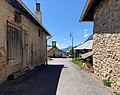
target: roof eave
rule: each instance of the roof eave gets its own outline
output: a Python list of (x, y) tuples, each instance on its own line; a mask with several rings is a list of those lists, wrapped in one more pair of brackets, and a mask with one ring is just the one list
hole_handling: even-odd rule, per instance
[(94, 1), (95, 0), (87, 0), (86, 4), (83, 11), (81, 16), (79, 20), (79, 22), (86, 21), (94, 21), (86, 18), (86, 17)]
[(103, 0), (87, 0), (86, 4), (83, 11), (79, 21), (81, 22), (84, 21), (94, 21), (94, 14), (96, 7), (102, 2), (100, 1), (105, 1)]

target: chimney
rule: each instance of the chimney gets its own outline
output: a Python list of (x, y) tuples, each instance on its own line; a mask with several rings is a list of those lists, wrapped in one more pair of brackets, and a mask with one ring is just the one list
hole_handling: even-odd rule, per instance
[(52, 42), (52, 47), (56, 47), (56, 41), (54, 39)]
[(42, 14), (40, 8), (40, 3), (36, 3), (36, 10), (35, 14), (39, 21), (42, 23)]
[(36, 3), (36, 11), (40, 11), (40, 3)]

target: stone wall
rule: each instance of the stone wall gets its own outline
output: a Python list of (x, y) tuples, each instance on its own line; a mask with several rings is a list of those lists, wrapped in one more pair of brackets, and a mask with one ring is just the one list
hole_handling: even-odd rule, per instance
[(8, 20), (12, 20), (13, 16), (12, 12), (14, 11), (14, 7), (13, 9), (9, 4), (4, 1), (6, 0), (0, 0), (0, 5), (1, 3), (0, 8), (0, 82), (2, 82), (6, 79), (7, 75), (6, 66), (6, 28), (5, 28), (7, 24), (6, 23), (7, 18)]
[[(46, 35), (44, 31), (42, 29), (40, 32), (40, 38), (38, 34), (39, 30), (38, 32), (38, 27), (37, 27), (27, 19), (26, 20), (25, 16), (22, 16), (22, 25), (23, 29), (27, 31), (29, 35), (28, 34), (29, 38), (28, 36), (29, 51), (29, 59), (32, 61), (31, 64), (33, 67), (36, 66), (43, 64), (45, 64), (46, 58)], [(32, 52), (30, 51), (33, 51), (33, 58), (31, 58), (32, 54), (31, 56)]]
[(120, 91), (120, 0), (103, 0), (100, 4), (96, 9), (94, 16), (94, 32), (93, 41), (94, 39), (93, 48), (94, 53), (93, 57), (94, 71), (95, 73), (101, 80), (106, 79), (110, 79), (111, 83), (111, 87), (116, 91)]
[[(27, 69), (25, 68), (34, 68), (36, 66), (40, 66), (41, 64), (45, 64), (46, 58), (46, 35), (44, 31), (42, 29), (41, 33), (41, 37), (38, 36), (38, 26), (37, 26), (33, 23), (27, 18), (22, 13), (22, 16), (21, 23), (18, 25), (22, 27), (22, 42), (23, 54), (23, 58), (22, 63), (14, 63), (8, 64), (7, 61), (7, 46), (6, 42), (7, 38), (6, 33), (7, 35), (7, 20), (15, 24), (14, 21), (14, 13), (15, 9), (9, 4), (4, 0), (0, 0), (0, 32), (0, 83), (6, 80), (7, 77), (11, 74), (15, 73), (19, 71), (23, 71)], [(32, 53), (33, 51), (33, 55), (32, 57)]]

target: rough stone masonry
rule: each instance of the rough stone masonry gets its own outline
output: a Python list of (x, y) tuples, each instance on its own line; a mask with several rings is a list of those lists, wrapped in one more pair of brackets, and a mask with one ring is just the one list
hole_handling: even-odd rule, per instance
[(95, 73), (98, 77), (99, 78), (103, 80), (104, 79), (110, 79), (111, 85), (112, 88), (116, 91), (120, 92), (120, 0), (103, 0), (96, 8), (94, 15), (94, 34), (93, 38), (94, 42), (93, 47), (94, 54), (93, 58), (94, 68)]

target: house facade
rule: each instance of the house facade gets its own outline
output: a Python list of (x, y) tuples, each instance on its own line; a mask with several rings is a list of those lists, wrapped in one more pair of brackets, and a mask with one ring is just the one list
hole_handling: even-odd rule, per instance
[(56, 45), (56, 41), (52, 41), (52, 46), (47, 47), (47, 53), (48, 57), (56, 58), (60, 58), (65, 56), (64, 55), (63, 52), (59, 49), (58, 48)]
[(94, 71), (95, 73), (98, 77), (99, 78), (103, 80), (104, 79), (109, 79), (111, 83), (111, 87), (116, 91), (120, 92), (120, 0), (88, 0), (86, 4), (80, 20), (81, 21), (94, 21), (94, 27), (93, 44), (93, 49), (94, 53), (93, 57)]
[[(25, 71), (25, 70), (34, 68), (36, 66), (40, 66), (41, 64), (45, 64), (45, 63), (47, 59), (47, 45), (46, 36), (51, 36), (42, 24), (38, 19), (24, 4), (21, 0), (0, 0), (0, 41), (0, 83), (1, 83), (7, 79), (9, 75), (13, 75), (17, 73), (18, 74)], [(38, 7), (39, 4), (36, 4), (36, 7)]]

